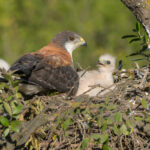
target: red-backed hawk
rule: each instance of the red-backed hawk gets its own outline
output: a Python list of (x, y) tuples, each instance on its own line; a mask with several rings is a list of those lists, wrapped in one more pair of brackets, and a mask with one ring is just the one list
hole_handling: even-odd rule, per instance
[(71, 96), (72, 95), (76, 93), (78, 86), (79, 82), (79, 78), (73, 66), (72, 55), (73, 50), (82, 45), (86, 45), (85, 41), (80, 35), (70, 31), (65, 31), (57, 34), (51, 41), (48, 45), (42, 48), (36, 52), (34, 52), (26, 54), (19, 59), (11, 66), (10, 71), (14, 71), (15, 74), (24, 74), (22, 77), (22, 81), (24, 81), (24, 83), (20, 84), (19, 91), (26, 95), (32, 95), (43, 92), (52, 91), (56, 91), (64, 93), (65, 92), (69, 92)]
[[(98, 66), (98, 70), (93, 70), (85, 72), (85, 74), (84, 75), (84, 71), (79, 72), (78, 74), (80, 78), (79, 82), (79, 86), (78, 90), (76, 94), (76, 96), (78, 96), (85, 93), (86, 95), (93, 96), (97, 96), (105, 94), (107, 92), (108, 92), (114, 88), (114, 86), (107, 90), (105, 90), (103, 89), (106, 88), (110, 87), (114, 82), (112, 73), (114, 72), (115, 68), (115, 58), (112, 56), (108, 54), (105, 54), (99, 57)], [(91, 87), (95, 85), (99, 85), (102, 87), (97, 87), (93, 88)], [(105, 91), (103, 93), (102, 90), (103, 90)]]

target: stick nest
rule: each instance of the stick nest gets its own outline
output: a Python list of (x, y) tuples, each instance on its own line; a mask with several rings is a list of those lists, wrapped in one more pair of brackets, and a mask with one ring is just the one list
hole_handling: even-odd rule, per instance
[(64, 94), (60, 94), (49, 96), (36, 96), (29, 100), (24, 102), (24, 109), (20, 117), (22, 121), (20, 128), (20, 132), (10, 134), (8, 138), (0, 139), (0, 145), (5, 149), (13, 149), (18, 148), (23, 150), (28, 149), (45, 150), (49, 149), (56, 150), (84, 150), (82, 149), (91, 150), (100, 150), (104, 149), (123, 150), (133, 150), (150, 149), (150, 66), (141, 68), (121, 71), (116, 71), (114, 75), (115, 83), (116, 86), (114, 90), (100, 97), (90, 97), (83, 95), (75, 97), (70, 100), (66, 99)]

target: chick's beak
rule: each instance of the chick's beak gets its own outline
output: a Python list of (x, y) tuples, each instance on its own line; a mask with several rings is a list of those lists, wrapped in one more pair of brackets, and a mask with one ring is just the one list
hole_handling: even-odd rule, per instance
[(98, 65), (100, 65), (104, 66), (105, 65), (102, 60), (98, 60)]
[(82, 38), (80, 38), (80, 40), (79, 44), (83, 46), (87, 46), (87, 45), (86, 41)]

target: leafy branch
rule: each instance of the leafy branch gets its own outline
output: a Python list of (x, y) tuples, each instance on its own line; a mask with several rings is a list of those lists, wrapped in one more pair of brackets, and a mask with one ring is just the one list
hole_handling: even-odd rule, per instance
[(145, 30), (142, 29), (142, 25), (138, 22), (137, 21), (135, 28), (131, 31), (134, 33), (127, 35), (125, 35), (121, 38), (124, 39), (129, 39), (129, 43), (131, 44), (132, 43), (139, 42), (140, 48), (137, 52), (132, 53), (127, 56), (127, 57), (136, 56), (140, 56), (142, 57), (134, 60), (133, 61), (145, 60), (149, 62), (150, 62), (150, 54), (148, 50), (149, 39), (147, 34)]
[(4, 83), (0, 83), (0, 123), (1, 129), (2, 129), (0, 133), (3, 138), (4, 138), (9, 135), (9, 133), (15, 132), (19, 132), (19, 126), (21, 123), (20, 118), (20, 114), (23, 110), (23, 106), (22, 97), (20, 93), (18, 91), (18, 86), (19, 82), (18, 81), (13, 79), (13, 77), (11, 73), (4, 73), (3, 76), (8, 82)]

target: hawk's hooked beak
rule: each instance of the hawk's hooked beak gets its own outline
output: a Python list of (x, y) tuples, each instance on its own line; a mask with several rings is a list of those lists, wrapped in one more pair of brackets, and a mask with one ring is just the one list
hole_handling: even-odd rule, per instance
[(87, 46), (87, 44), (85, 40), (81, 37), (79, 43), (79, 45), (86, 46)]

